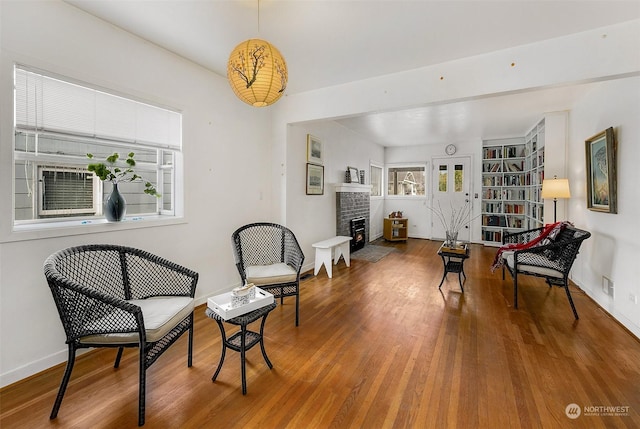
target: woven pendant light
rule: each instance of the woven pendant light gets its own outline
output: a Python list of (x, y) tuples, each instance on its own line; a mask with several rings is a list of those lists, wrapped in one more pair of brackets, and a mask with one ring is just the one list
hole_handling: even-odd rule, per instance
[(241, 43), (231, 52), (228, 63), (227, 76), (233, 91), (240, 100), (255, 107), (262, 107), (274, 104), (283, 94), (288, 80), (286, 62), (276, 47), (268, 42), (261, 39), (250, 39)]

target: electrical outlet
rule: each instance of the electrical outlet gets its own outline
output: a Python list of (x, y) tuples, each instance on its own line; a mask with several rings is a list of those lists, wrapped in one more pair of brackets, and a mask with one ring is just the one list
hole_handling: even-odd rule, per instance
[(607, 295), (613, 297), (614, 295), (614, 285), (611, 279), (607, 278), (606, 276), (602, 276), (602, 291)]
[(635, 294), (631, 293), (629, 295), (629, 300), (635, 304), (638, 304), (638, 298)]

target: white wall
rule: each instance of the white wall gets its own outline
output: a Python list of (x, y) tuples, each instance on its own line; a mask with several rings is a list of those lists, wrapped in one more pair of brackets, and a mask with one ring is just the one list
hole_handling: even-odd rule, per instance
[[(230, 237), (235, 227), (257, 220), (271, 220), (271, 174), (269, 137), (271, 110), (253, 108), (237, 100), (223, 78), (99, 20), (63, 2), (3, 2), (0, 6), (0, 197), (4, 203), (0, 205), (0, 385), (5, 385), (66, 360), (66, 349), (62, 327), (42, 271), (43, 260), (52, 252), (67, 246), (90, 243), (117, 243), (142, 248), (192, 268), (200, 274), (197, 295), (199, 302), (204, 302), (206, 297), (229, 289), (239, 282), (232, 255)], [(54, 236), (30, 234), (25, 240), (11, 232), (12, 117), (12, 68), (15, 61), (113, 90), (146, 101), (179, 109), (183, 112), (183, 135), (185, 178), (185, 218), (181, 224), (128, 230), (113, 231), (105, 224), (88, 234), (78, 229), (67, 230)]]
[[(384, 156), (383, 146), (367, 141), (334, 121), (326, 121), (292, 125), (288, 127), (287, 146), (287, 226), (296, 234), (305, 255), (305, 265), (302, 269), (313, 269), (314, 265), (315, 251), (310, 244), (336, 235), (336, 200), (335, 185), (343, 183), (347, 166), (351, 166), (365, 171), (365, 183), (369, 185), (369, 162), (373, 161), (381, 164)], [(323, 143), (325, 186), (323, 195), (306, 195), (305, 181), (306, 177), (307, 134), (312, 134)], [(382, 204), (382, 199), (372, 200), (371, 213), (381, 213), (379, 208)], [(382, 224), (381, 216), (378, 223)]]
[[(640, 158), (640, 76), (613, 81), (602, 82), (573, 108), (570, 114), (568, 170), (572, 197), (569, 201), (569, 219), (579, 227), (591, 231), (592, 237), (585, 241), (572, 271), (572, 279), (591, 297), (636, 335), (640, 338), (640, 305), (629, 300), (629, 294), (635, 295), (640, 302), (640, 226), (638, 219), (640, 212), (640, 170), (637, 165)], [(609, 127), (614, 127), (618, 148), (617, 154), (618, 214), (610, 214), (591, 211), (586, 208), (586, 181), (585, 140)], [(602, 292), (602, 275), (614, 281), (614, 298), (609, 297)]]

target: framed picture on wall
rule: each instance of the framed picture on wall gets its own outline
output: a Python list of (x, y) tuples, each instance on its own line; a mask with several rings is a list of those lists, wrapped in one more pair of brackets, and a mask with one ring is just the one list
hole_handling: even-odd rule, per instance
[(306, 168), (306, 195), (323, 195), (324, 191), (324, 166), (310, 163), (307, 163)]
[(360, 183), (359, 176), (359, 171), (357, 168), (348, 166), (347, 169), (349, 173), (349, 182), (347, 183)]
[(587, 208), (594, 211), (609, 213), (617, 213), (617, 193), (616, 160), (616, 145), (613, 128), (611, 127), (585, 140), (586, 156), (587, 194)]
[(323, 165), (323, 145), (321, 141), (317, 137), (307, 134), (307, 162), (316, 164)]

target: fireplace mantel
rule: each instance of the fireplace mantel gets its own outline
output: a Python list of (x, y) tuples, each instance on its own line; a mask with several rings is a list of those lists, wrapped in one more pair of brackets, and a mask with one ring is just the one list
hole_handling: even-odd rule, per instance
[(372, 186), (370, 185), (355, 183), (334, 183), (335, 192), (366, 192), (370, 193)]

